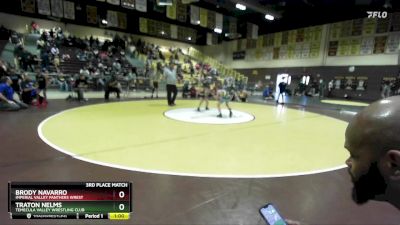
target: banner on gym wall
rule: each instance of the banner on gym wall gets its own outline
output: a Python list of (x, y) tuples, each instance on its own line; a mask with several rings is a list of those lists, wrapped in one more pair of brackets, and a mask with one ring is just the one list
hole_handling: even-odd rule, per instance
[(86, 8), (87, 19), (87, 23), (96, 24), (97, 24), (97, 8), (98, 7), (94, 6), (87, 5)]
[(62, 18), (63, 16), (63, 0), (51, 0), (51, 12), (52, 16), (57, 17), (58, 17)]
[(177, 16), (177, 0), (174, 0), (170, 6), (166, 6), (166, 17), (171, 19), (176, 20)]
[(66, 1), (64, 1), (64, 18), (72, 20), (75, 20), (75, 7), (74, 2)]
[(107, 3), (114, 5), (120, 5), (120, 0), (107, 0)]
[(136, 0), (136, 9), (139, 11), (143, 12), (147, 12), (147, 0)]
[(50, 16), (51, 14), (50, 8), (50, 4), (49, 0), (40, 0), (36, 1), (38, 2), (38, 13), (43, 15), (47, 15)]
[(196, 6), (192, 5), (190, 7), (190, 23), (194, 25), (198, 25), (200, 22), (200, 8)]
[(21, 0), (21, 8), (22, 12), (31, 13), (35, 13), (36, 7), (36, 1), (34, 0)]
[(142, 33), (148, 33), (148, 20), (145, 18), (141, 18), (143, 17), (139, 18), (139, 31)]

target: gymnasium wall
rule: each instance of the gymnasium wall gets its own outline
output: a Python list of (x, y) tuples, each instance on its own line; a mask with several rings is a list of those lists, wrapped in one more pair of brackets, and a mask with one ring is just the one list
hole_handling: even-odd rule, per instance
[[(276, 81), (277, 74), (286, 73), (292, 76), (293, 83), (298, 83), (303, 75), (310, 75), (312, 79), (319, 75), (327, 83), (336, 77), (350, 77), (367, 79), (367, 87), (365, 91), (338, 89), (333, 92), (333, 97), (342, 97), (346, 94), (354, 99), (371, 101), (380, 98), (381, 80), (396, 77), (399, 73), (400, 14), (398, 13), (385, 20), (374, 20), (363, 18), (319, 26), (303, 28), (295, 30), (260, 36), (258, 40), (248, 40), (244, 39), (226, 42), (218, 46), (206, 46), (202, 48), (204, 53), (237, 70), (247, 76), (251, 85), (259, 81), (265, 82)], [(242, 52), (239, 58), (233, 59), (233, 53)], [(355, 66), (355, 72), (349, 72), (349, 66)], [(264, 79), (267, 74), (270, 80)], [(302, 35), (298, 36), (300, 31)]]
[(197, 48), (197, 46), (184, 43), (167, 40), (139, 35), (135, 35), (121, 32), (86, 26), (72, 24), (68, 24), (55, 21), (39, 19), (33, 19), (29, 17), (20, 16), (4, 13), (0, 13), (0, 25), (3, 25), (7, 28), (15, 30), (21, 33), (26, 33), (28, 28), (27, 25), (29, 26), (33, 20), (38, 23), (41, 29), (49, 29), (55, 27), (60, 27), (64, 30), (74, 35), (83, 38), (91, 36), (89, 35), (97, 36), (101, 40), (111, 39), (113, 35), (118, 33), (121, 37), (122, 36), (126, 35), (135, 39), (140, 39), (146, 42), (155, 43), (161, 46), (173, 46), (178, 47), (184, 49), (191, 47)]
[[(318, 66), (316, 67), (301, 67), (279, 68), (269, 68), (247, 69), (241, 69), (239, 71), (249, 77), (249, 82), (251, 85), (259, 81), (263, 82), (264, 85), (271, 80), (275, 82), (278, 74), (287, 73), (292, 76), (292, 85), (289, 87), (292, 89), (296, 88), (297, 84), (303, 75), (308, 75), (315, 79), (319, 73), (324, 82), (326, 87), (329, 81), (334, 79), (338, 76), (346, 77), (350, 76), (357, 77), (368, 77), (366, 91), (348, 90), (339, 89), (333, 91), (333, 97), (339, 98), (343, 98), (345, 94), (346, 94), (355, 100), (368, 101), (373, 101), (380, 98), (381, 90), (380, 91), (383, 78), (396, 77), (399, 73), (399, 66), (355, 66), (354, 72), (350, 72), (348, 66)], [(270, 76), (269, 80), (264, 79), (266, 76)]]

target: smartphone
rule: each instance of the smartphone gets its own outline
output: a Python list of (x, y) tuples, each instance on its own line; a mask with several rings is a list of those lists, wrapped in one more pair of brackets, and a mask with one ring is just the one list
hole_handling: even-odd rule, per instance
[(271, 204), (270, 203), (266, 205), (259, 210), (262, 216), (267, 223), (269, 225), (287, 225), (287, 224), (284, 219), (278, 212), (276, 208)]

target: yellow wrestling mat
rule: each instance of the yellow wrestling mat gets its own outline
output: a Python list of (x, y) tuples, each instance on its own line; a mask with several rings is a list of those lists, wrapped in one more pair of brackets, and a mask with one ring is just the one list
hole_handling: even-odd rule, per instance
[(321, 100), (322, 103), (331, 104), (339, 105), (354, 106), (368, 106), (369, 104), (367, 103), (351, 101), (341, 100)]
[[(165, 114), (172, 110), (181, 111), (185, 109), (195, 110), (199, 101), (178, 101), (175, 107), (166, 107), (166, 100), (136, 101), (91, 105), (64, 111), (43, 121), (38, 128), (39, 135), (46, 143), (58, 150), (81, 160), (106, 166), (136, 171), (165, 174), (212, 177), (273, 177), (310, 174), (343, 168), (348, 154), (343, 147), (345, 130), (347, 123), (327, 116), (291, 109), (281, 106), (270, 106), (253, 104), (231, 103), (232, 108), (235, 109), (233, 118), (228, 118), (226, 110), (222, 119), (226, 121), (242, 117), (238, 112), (243, 113), (243, 118), (250, 117), (245, 122), (230, 124), (208, 124), (184, 122), (169, 118)], [(207, 112), (214, 120), (216, 116), (216, 109), (210, 111), (197, 113), (192, 118), (205, 118)], [(210, 107), (215, 108), (217, 102), (211, 102)]]

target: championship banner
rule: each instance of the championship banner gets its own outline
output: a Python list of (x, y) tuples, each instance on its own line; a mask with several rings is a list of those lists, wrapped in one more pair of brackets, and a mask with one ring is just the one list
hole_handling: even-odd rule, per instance
[(386, 47), (386, 53), (398, 53), (400, 41), (400, 34), (398, 33), (394, 33), (396, 34), (390, 34), (388, 37)]
[(177, 0), (176, 3), (177, 3), (176, 6), (176, 19), (181, 22), (187, 22), (187, 5), (181, 3), (180, 0)]
[(360, 55), (361, 45), (361, 38), (355, 38), (357, 39), (352, 39), (350, 42), (351, 49), (350, 50), (350, 55)]
[(217, 28), (223, 30), (223, 15), (219, 13), (216, 13), (215, 16), (215, 28)]
[(352, 26), (353, 24), (352, 20), (348, 20), (350, 21), (346, 21), (342, 22), (342, 24), (340, 33), (340, 37), (347, 37), (351, 36), (352, 32)]
[(36, 7), (36, 1), (34, 0), (21, 0), (21, 10), (22, 12), (31, 13), (35, 13)]
[(312, 27), (306, 27), (308, 28), (304, 28), (304, 42), (311, 42), (312, 39), (314, 34), (314, 28)]
[(127, 29), (127, 17), (126, 13), (118, 12), (118, 27), (121, 29)]
[(107, 23), (108, 21), (107, 26), (110, 27), (118, 27), (118, 12), (109, 10), (107, 12)]
[(264, 38), (267, 36), (262, 35), (264, 36), (259, 36), (256, 43), (256, 48), (259, 49), (263, 48)]
[(259, 27), (257, 25), (253, 24), (252, 23), (252, 27), (251, 25), (252, 29), (251, 38), (253, 39), (257, 39), (258, 37), (258, 33)]
[(50, 4), (49, 0), (40, 0), (36, 1), (38, 2), (38, 13), (43, 15), (47, 15), (50, 16), (51, 14), (50, 8)]
[(352, 36), (358, 36), (362, 35), (363, 27), (363, 19), (355, 19), (354, 21), (353, 19), (352, 28)]
[(213, 11), (208, 10), (207, 19), (207, 28), (214, 30), (214, 29), (216, 26), (215, 21), (216, 23), (216, 17), (215, 19), (216, 14), (215, 16), (216, 13)]
[(288, 51), (287, 46), (281, 46), (280, 48), (279, 55), (279, 59), (287, 59), (288, 57)]
[(152, 20), (148, 19), (150, 20), (147, 20), (147, 32), (148, 34), (157, 36), (160, 35), (160, 31), (163, 31), (162, 23), (157, 21)]
[(178, 37), (178, 27), (175, 25), (171, 25), (170, 28), (171, 38), (173, 39), (177, 39)]
[(96, 24), (97, 24), (97, 8), (98, 7), (94, 6), (87, 5), (86, 8), (87, 19), (87, 23)]
[(304, 29), (298, 29), (296, 35), (296, 41), (297, 43), (301, 43), (304, 42), (304, 31), (305, 33)]
[(170, 6), (166, 6), (166, 17), (171, 19), (176, 20), (177, 18), (177, 0), (174, 0), (172, 5)]
[(63, 1), (61, 0), (51, 0), (51, 12), (52, 16), (57, 17), (58, 17), (62, 18), (63, 16)]
[(207, 45), (212, 45), (213, 41), (212, 42), (213, 37), (212, 33), (207, 33)]
[(107, 3), (114, 5), (120, 5), (120, 0), (107, 0)]
[(338, 46), (339, 42), (337, 41), (330, 41), (329, 43), (328, 52), (328, 56), (337, 56), (338, 52)]
[(389, 27), (390, 19), (389, 17), (385, 18), (379, 19), (377, 21), (376, 29), (376, 33), (385, 33), (389, 31)]
[(185, 4), (189, 4), (195, 2), (199, 2), (199, 0), (182, 0), (182, 3)]
[(203, 8), (200, 8), (200, 26), (205, 27), (207, 27), (208, 14), (208, 10)]
[(264, 49), (260, 48), (257, 48), (255, 51), (255, 59), (257, 60), (261, 60), (264, 55), (265, 55), (264, 53)]
[(377, 20), (374, 18), (365, 18), (364, 20), (363, 31), (364, 32), (362, 32), (364, 36), (369, 35), (375, 34), (375, 32), (377, 24)]
[(242, 51), (242, 39), (237, 39), (239, 40), (235, 40), (237, 45), (236, 50), (237, 51)]
[(244, 39), (247, 40), (246, 47), (248, 49), (252, 49), (256, 48), (256, 40), (252, 39), (248, 38), (250, 39)]
[(288, 45), (287, 49), (288, 55), (288, 59), (294, 59), (295, 57), (295, 44), (292, 44)]
[(200, 22), (200, 8), (196, 6), (192, 5), (190, 7), (190, 23), (194, 25), (198, 25)]
[(315, 29), (314, 30), (312, 38), (312, 40), (310, 41), (315, 42), (321, 42), (322, 34), (322, 26), (317, 26), (313, 28)]
[(310, 44), (308, 43), (306, 43), (302, 45), (302, 53), (301, 58), (305, 59), (310, 57)]
[(121, 6), (125, 8), (131, 9), (135, 9), (135, 0), (121, 0)]
[(380, 37), (375, 37), (374, 54), (381, 54), (385, 52), (387, 37), (388, 36), (378, 36)]
[(397, 32), (395, 31), (400, 31), (400, 13), (398, 12), (394, 13), (393, 12), (390, 26), (390, 31)]
[(143, 12), (147, 12), (147, 0), (136, 0), (136, 9), (139, 11)]
[(310, 58), (317, 58), (319, 56), (320, 50), (320, 42), (312, 42), (311, 45), (310, 54)]
[(238, 33), (237, 32), (237, 19), (233, 17), (230, 17), (229, 20), (229, 33), (234, 34)]
[(66, 1), (64, 1), (64, 18), (72, 20), (75, 20), (75, 7), (74, 2)]
[(279, 33), (275, 33), (274, 36), (274, 45), (272, 46), (277, 47), (281, 46), (282, 40), (282, 32), (277, 32)]
[(247, 48), (247, 39), (241, 39), (240, 42), (240, 46), (239, 50), (245, 51)]
[(289, 30), (288, 44), (295, 44), (296, 42), (297, 30), (291, 30), (290, 32)]
[(142, 33), (148, 33), (148, 20), (145, 18), (140, 17), (139, 20), (139, 31)]
[(275, 42), (275, 34), (268, 34), (267, 37), (267, 45), (265, 46), (272, 47), (273, 47)]
[[(250, 60), (252, 61), (256, 60), (256, 56), (255, 49), (247, 49), (246, 52), (245, 58), (246, 60)], [(235, 78), (237, 75), (236, 73), (236, 75)]]
[(330, 40), (336, 40), (340, 38), (341, 36), (341, 30), (342, 24), (343, 23), (340, 22), (336, 23), (330, 24)]
[(289, 31), (284, 31), (282, 34), (282, 45), (287, 45), (288, 43), (289, 35)]
[(273, 50), (273, 58), (274, 60), (279, 59), (279, 55), (280, 49), (279, 47), (274, 47)]
[(363, 55), (369, 55), (373, 53), (374, 45), (374, 37), (364, 37), (361, 42), (360, 54)]
[(346, 56), (350, 55), (351, 51), (350, 40), (348, 39), (344, 39), (339, 41), (338, 52), (338, 56)]

